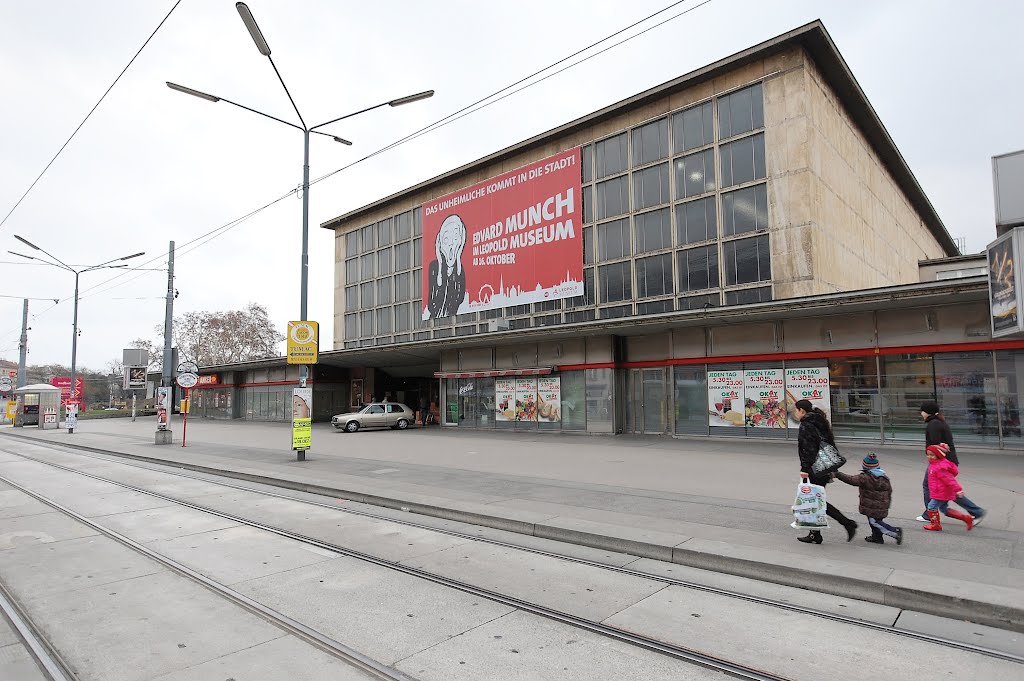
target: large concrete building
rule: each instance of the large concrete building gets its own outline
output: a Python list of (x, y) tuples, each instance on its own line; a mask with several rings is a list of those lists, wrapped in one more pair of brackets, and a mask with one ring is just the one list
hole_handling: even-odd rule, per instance
[[(917, 405), (937, 394), (965, 439), (1010, 446), (1021, 437), (1016, 407), (1018, 378), (1024, 379), (1019, 340), (993, 341), (990, 332), (984, 257), (962, 256), (823, 26), (815, 22), (322, 224), (335, 232), (335, 350), (323, 353), (314, 373), (318, 417), (382, 396), (433, 408), (442, 424), (465, 428), (793, 438), (795, 430), (778, 405), (802, 388), (825, 402), (840, 435), (885, 441), (921, 437)], [(577, 146), (582, 160), (584, 295), (423, 321), (423, 204)], [(295, 379), (269, 363), (233, 368), (244, 402), (228, 415), (274, 419), (255, 394), (283, 390)], [(558, 405), (557, 418), (523, 417), (508, 401), (542, 402), (545, 388)], [(532, 394), (517, 394), (513, 380), (534, 381)], [(273, 414), (284, 416), (284, 399), (275, 398)]]

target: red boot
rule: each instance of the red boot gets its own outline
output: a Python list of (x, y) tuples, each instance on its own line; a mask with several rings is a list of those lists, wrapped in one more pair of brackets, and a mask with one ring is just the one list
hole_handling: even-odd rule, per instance
[(923, 530), (942, 531), (941, 520), (940, 513), (936, 510), (928, 510), (927, 515), (930, 522), (923, 526)]
[(973, 528), (974, 521), (973, 517), (968, 514), (950, 508), (946, 511), (948, 516), (962, 521), (966, 523), (968, 532)]

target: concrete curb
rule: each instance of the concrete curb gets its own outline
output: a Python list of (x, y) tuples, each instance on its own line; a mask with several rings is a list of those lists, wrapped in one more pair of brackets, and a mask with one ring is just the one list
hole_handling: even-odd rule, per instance
[[(924, 576), (904, 571), (846, 563), (825, 559), (802, 559), (802, 566), (791, 565), (791, 555), (694, 538), (673, 546), (506, 517), (292, 480), (80, 445), (43, 440), (29, 436), (4, 433), (6, 437), (124, 458), (147, 463), (236, 479), (259, 484), (329, 497), (339, 497), (355, 502), (578, 545), (793, 587), (944, 617), (964, 620), (1024, 633), (1024, 591), (1003, 587), (976, 584), (966, 585), (953, 579)], [(773, 553), (779, 561), (764, 560)]]

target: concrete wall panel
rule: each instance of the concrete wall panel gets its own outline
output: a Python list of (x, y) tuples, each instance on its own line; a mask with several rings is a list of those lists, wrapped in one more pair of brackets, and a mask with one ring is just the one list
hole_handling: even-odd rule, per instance
[(773, 353), (781, 350), (779, 337), (774, 323), (761, 323), (726, 326), (709, 329), (711, 354), (716, 356), (729, 355)]

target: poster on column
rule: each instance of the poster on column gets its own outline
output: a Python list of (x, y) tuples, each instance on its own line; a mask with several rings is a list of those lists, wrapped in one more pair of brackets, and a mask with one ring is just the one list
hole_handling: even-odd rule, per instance
[(423, 320), (451, 317), (456, 315), (584, 295), (580, 147), (576, 147), (423, 204), (422, 273), (423, 308), (419, 311)]
[(537, 407), (537, 379), (534, 377), (517, 377), (515, 380), (515, 421), (537, 421), (538, 414)]
[(827, 418), (831, 422), (830, 394), (829, 383), (829, 371), (827, 367), (814, 367), (810, 368), (787, 368), (785, 379), (786, 398), (787, 408), (789, 412), (789, 424), (794, 427), (798, 427), (799, 423), (793, 413), (794, 405), (796, 401), (803, 399), (809, 400), (813, 406), (819, 408), (825, 412)]
[(783, 372), (781, 368), (773, 369), (744, 370), (744, 422), (747, 427), (756, 428), (786, 428), (786, 407), (784, 397), (784, 387)]
[(708, 371), (709, 425), (714, 426), (735, 427), (744, 425), (743, 389), (743, 372), (738, 370), (726, 370), (722, 371)]
[(495, 396), (496, 410), (495, 417), (496, 421), (515, 421), (515, 415), (516, 387), (514, 378), (499, 378), (495, 378)]
[(539, 420), (545, 422), (560, 422), (560, 377), (542, 376), (537, 379), (537, 407)]

